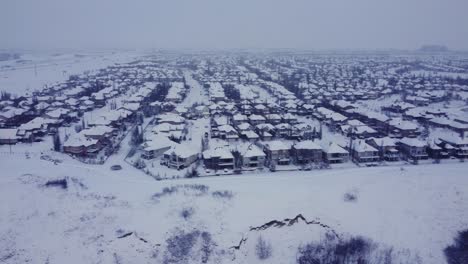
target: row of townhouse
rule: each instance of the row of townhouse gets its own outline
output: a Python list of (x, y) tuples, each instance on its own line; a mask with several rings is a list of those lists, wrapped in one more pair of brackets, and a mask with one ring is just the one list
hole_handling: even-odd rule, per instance
[(214, 138), (219, 138), (231, 141), (236, 141), (240, 139), (252, 142), (259, 140), (270, 140), (274, 138), (301, 139), (314, 139), (319, 137), (320, 129), (310, 124), (298, 122), (296, 116), (288, 114), (283, 115), (271, 114), (266, 116), (256, 115), (251, 115), (249, 116), (238, 113), (231, 116), (223, 116), (219, 115), (215, 116), (211, 119), (211, 136)]

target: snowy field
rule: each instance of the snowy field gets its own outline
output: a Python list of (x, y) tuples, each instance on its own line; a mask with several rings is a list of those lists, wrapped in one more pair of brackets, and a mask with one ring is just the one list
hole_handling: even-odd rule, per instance
[(28, 53), (22, 54), (21, 59), (17, 60), (0, 61), (0, 91), (4, 91), (19, 95), (31, 94), (35, 90), (42, 90), (46, 85), (50, 85), (67, 80), (70, 75), (79, 74), (96, 70), (119, 63), (129, 62), (142, 54), (135, 52), (123, 52), (125, 51), (113, 52), (108, 52), (86, 52), (64, 53), (55, 53), (51, 54), (45, 53)]
[[(260, 235), (272, 245), (272, 256), (263, 263), (294, 263), (298, 246), (320, 239), (325, 232), (336, 232), (339, 236), (362, 235), (382, 245), (394, 248), (394, 252), (409, 252), (420, 257), (424, 264), (444, 264), (442, 249), (451, 242), (457, 231), (468, 228), (468, 178), (466, 174), (468, 164), (464, 163), (394, 167), (359, 168), (301, 172), (284, 172), (163, 181), (156, 181), (124, 163), (121, 171), (110, 171), (109, 165), (84, 165), (64, 155), (50, 153), (63, 161), (56, 165), (35, 155), (28, 158), (20, 154), (1, 153), (0, 201), (0, 259), (2, 263), (201, 263), (202, 259), (209, 263), (259, 263), (255, 251), (255, 243)], [(292, 219), (300, 214), (308, 221), (322, 224), (306, 224), (301, 220), (289, 226), (253, 229), (273, 220)], [(48, 180), (66, 179), (67, 189), (56, 186), (45, 187)], [(174, 246), (180, 238), (193, 242), (193, 248)], [(352, 193), (357, 200), (347, 202), (343, 197), (347, 193)], [(204, 247), (209, 249), (209, 257), (203, 256)], [(174, 249), (182, 250), (181, 256), (175, 253)], [(239, 249), (232, 248), (240, 244)]]

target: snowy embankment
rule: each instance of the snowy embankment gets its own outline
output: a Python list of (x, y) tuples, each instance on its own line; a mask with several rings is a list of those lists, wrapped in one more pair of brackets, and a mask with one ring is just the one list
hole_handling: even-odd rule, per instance
[[(325, 233), (334, 232), (341, 237), (348, 235), (361, 235), (381, 244), (398, 250), (408, 250), (419, 255), (425, 264), (444, 264), (442, 249), (451, 242), (456, 232), (468, 227), (468, 180), (466, 163), (410, 166), (403, 169), (396, 167), (383, 167), (301, 172), (285, 172), (178, 180), (159, 182), (127, 167), (120, 171), (110, 171), (107, 165), (83, 165), (69, 158), (56, 165), (33, 156), (29, 159), (16, 155), (3, 154), (0, 159), (1, 174), (0, 185), (0, 258), (4, 263), (80, 263), (201, 263), (204, 259), (208, 263), (257, 263), (255, 245), (259, 236), (272, 245), (272, 255), (265, 263), (294, 263), (298, 246), (321, 239)], [(49, 180), (66, 179), (66, 189), (62, 183), (45, 186)], [(348, 192), (354, 199), (343, 199)]]

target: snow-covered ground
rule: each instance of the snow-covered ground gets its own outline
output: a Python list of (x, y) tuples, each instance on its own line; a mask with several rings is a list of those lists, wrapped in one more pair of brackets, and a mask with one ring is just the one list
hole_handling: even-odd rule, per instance
[(207, 105), (209, 104), (209, 99), (206, 95), (200, 83), (194, 79), (191, 72), (187, 71), (188, 72), (184, 72), (184, 77), (186, 78), (186, 82), (189, 86), (190, 88), (189, 92), (183, 102), (179, 105), (182, 105), (180, 106), (191, 107), (194, 103)]
[[(444, 264), (442, 249), (453, 240), (455, 232), (468, 227), (468, 190), (467, 163), (389, 167), (338, 169), (320, 171), (247, 174), (219, 177), (208, 177), (170, 181), (158, 181), (129, 166), (119, 171), (110, 171), (108, 162), (104, 165), (84, 165), (64, 155), (50, 152), (51, 156), (63, 160), (56, 165), (33, 154), (29, 159), (20, 154), (9, 154), (2, 152), (0, 159), (1, 176), (0, 183), (0, 257), (3, 263), (160, 263), (170, 260), (188, 260), (180, 263), (200, 263), (200, 250), (195, 250), (200, 244), (209, 246), (212, 252), (207, 263), (259, 263), (255, 255), (255, 240), (260, 235), (273, 245), (273, 255), (266, 263), (294, 263), (299, 244), (316, 240), (327, 231), (333, 230), (340, 235), (361, 235), (397, 250), (409, 249), (413, 254), (419, 254), (425, 264)], [(300, 221), (292, 226), (274, 227), (259, 231), (249, 231), (251, 227), (260, 226), (270, 221), (296, 217), (299, 213), (309, 221), (316, 221), (328, 226), (308, 225)], [(167, 245), (177, 240), (175, 234), (197, 242), (187, 258), (176, 259)], [(44, 187), (47, 180), (67, 178), (68, 188)], [(346, 193), (352, 193), (358, 198), (353, 202), (346, 202), (343, 198)], [(247, 239), (238, 250), (230, 248), (239, 245), (242, 238)]]
[(20, 60), (0, 61), (0, 91), (9, 92), (18, 95), (30, 94), (36, 90), (42, 90), (46, 85), (50, 85), (67, 80), (70, 75), (77, 74), (81, 74), (86, 71), (91, 72), (118, 63), (128, 62), (142, 55), (137, 52), (112, 52), (85, 52), (63, 53), (55, 53), (51, 54), (45, 53), (26, 53), (22, 55)]

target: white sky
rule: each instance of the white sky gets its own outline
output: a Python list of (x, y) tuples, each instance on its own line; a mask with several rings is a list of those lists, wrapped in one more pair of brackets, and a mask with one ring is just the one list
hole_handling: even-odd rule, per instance
[(248, 48), (353, 49), (381, 49), (386, 48), (415, 49), (424, 44), (443, 44), (452, 49), (468, 49), (468, 0), (73, 0), (0, 0), (0, 48), (56, 49), (62, 48)]

